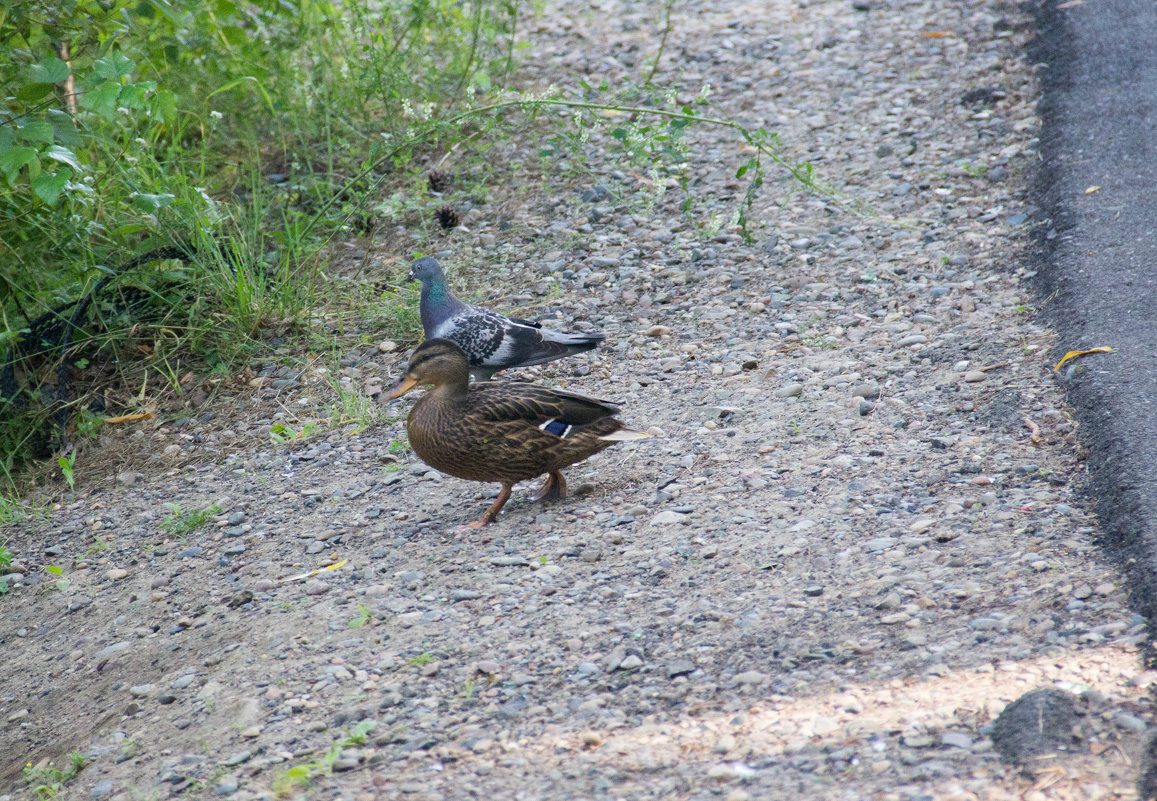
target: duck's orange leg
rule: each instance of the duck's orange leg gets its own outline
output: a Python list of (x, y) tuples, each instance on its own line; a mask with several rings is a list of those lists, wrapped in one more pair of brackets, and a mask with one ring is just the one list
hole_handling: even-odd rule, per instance
[(533, 501), (552, 500), (558, 500), (566, 497), (566, 482), (561, 472), (556, 470), (550, 473), (546, 481), (538, 491), (532, 498)]
[(476, 529), (495, 522), (500, 511), (511, 496), (512, 492), (512, 484), (507, 483), (503, 483), (500, 493), (494, 502), (479, 519), (468, 524), (463, 528), (472, 529)]

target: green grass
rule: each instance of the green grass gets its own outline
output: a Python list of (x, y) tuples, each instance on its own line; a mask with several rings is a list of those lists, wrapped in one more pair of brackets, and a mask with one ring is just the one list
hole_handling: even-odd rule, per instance
[(67, 784), (78, 775), (81, 770), (88, 764), (88, 759), (77, 751), (72, 751), (68, 756), (68, 764), (63, 768), (57, 768), (50, 761), (46, 767), (33, 767), (30, 762), (23, 770), (23, 778), (25, 783), (39, 799), (53, 799), (65, 797), (62, 794)]
[[(12, 560), (12, 554), (6, 547), (7, 539), (0, 540), (0, 574), (6, 574), (11, 566)], [(7, 582), (3, 575), (0, 575), (0, 595), (6, 594), (9, 589)]]
[(346, 737), (337, 739), (320, 758), (297, 764), (275, 775), (272, 782), (272, 788), (277, 798), (289, 798), (308, 787), (316, 778), (330, 774), (343, 749), (364, 745), (368, 734), (376, 725), (376, 721), (367, 720), (359, 722)]
[(357, 629), (371, 624), (373, 620), (373, 614), (369, 607), (363, 604), (358, 604), (358, 615), (349, 621), (348, 627), (352, 629)]
[[(648, 179), (614, 202), (645, 210), (674, 198), (704, 236), (730, 225), (752, 239), (750, 211), (768, 165), (778, 165), (801, 186), (841, 203), (804, 165), (786, 163), (775, 133), (704, 113), (708, 90), (679, 107), (658, 70), (671, 28), (672, 0), (664, 0), (658, 51), (630, 84), (593, 86), (578, 76), (573, 92), (504, 93), (517, 65), (522, 0), (295, 0), (238, 4), (230, 0), (65, 4), (31, 0), (0, 13), (0, 18), (0, 186), (0, 355), (14, 346), (16, 397), (0, 400), (0, 499), (17, 498), (34, 483), (36, 460), (63, 458), (54, 403), (58, 363), (75, 434), (97, 437), (101, 418), (85, 410), (96, 386), (145, 406), (183, 394), (182, 376), (232, 376), (266, 354), (273, 336), (314, 343), (321, 352), (345, 346), (351, 334), (412, 344), (420, 337), (416, 292), (363, 275), (364, 265), (348, 278), (332, 244), (404, 226), (418, 238), (396, 247), (435, 250), (441, 240), (432, 213), (437, 205), (486, 201), (513, 171), (587, 179), (593, 173), (585, 157), (595, 151)], [(723, 127), (744, 147), (744, 162), (733, 166), (748, 188), (730, 213), (709, 213), (693, 182), (695, 155), (683, 134), (690, 125)], [(365, 400), (341, 389), (333, 417), (364, 425), (378, 418)], [(430, 196), (426, 171), (445, 160), (454, 182), (442, 197)], [(494, 146), (513, 142), (531, 150), (518, 166), (494, 157)], [(71, 305), (100, 286), (104, 289), (74, 320)], [(286, 428), (269, 435), (286, 442), (303, 434)], [(75, 463), (58, 465), (74, 489)], [(70, 340), (63, 356), (58, 345), (66, 330)]]
[(166, 515), (159, 527), (177, 539), (185, 540), (193, 533), (208, 523), (212, 518), (221, 513), (221, 509), (215, 504), (205, 509), (185, 511), (178, 503), (165, 503), (166, 507), (170, 509), (170, 513)]

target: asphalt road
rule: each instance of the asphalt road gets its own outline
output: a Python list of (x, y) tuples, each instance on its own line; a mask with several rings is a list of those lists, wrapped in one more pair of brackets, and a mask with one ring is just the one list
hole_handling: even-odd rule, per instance
[[(1099, 0), (1077, 4), (1048, 1), (1037, 7), (1038, 37), (1029, 54), (1038, 67), (1044, 93), (1040, 106), (1042, 162), (1033, 191), (1041, 214), (1036, 230), (1038, 267), (1046, 317), (1059, 334), (1059, 352), (1108, 345), (1117, 353), (1085, 357), (1068, 379), (1069, 397), (1079, 414), (1081, 440), (1087, 448), (1092, 495), (1106, 535), (1105, 545), (1120, 559), (1130, 581), (1133, 606), (1149, 618), (1151, 633), (1157, 623), (1157, 2), (1153, 0)], [(1153, 740), (1139, 786), (1143, 798), (1157, 797), (1157, 738)]]
[[(1096, 0), (1085, 4), (1045, 2), (1038, 10), (1039, 37), (1030, 52), (1043, 83), (1041, 152), (1043, 160), (1034, 191), (1040, 210), (1038, 266), (1046, 319), (1060, 334), (1059, 352), (1108, 345), (1118, 352), (1083, 358), (1068, 382), (1070, 400), (1079, 412), (1081, 441), (1087, 446), (1093, 497), (1106, 534), (1106, 546), (1120, 558), (1130, 579), (1133, 605), (1153, 623), (1157, 622), (1157, 3), (1153, 0)], [(1157, 775), (1151, 767), (1142, 794), (1153, 796)]]

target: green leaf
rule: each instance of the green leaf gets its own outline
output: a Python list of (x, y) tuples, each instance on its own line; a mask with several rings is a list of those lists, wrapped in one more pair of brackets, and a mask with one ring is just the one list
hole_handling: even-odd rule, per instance
[(123, 87), (118, 96), (118, 105), (131, 109), (143, 109), (146, 105), (146, 100), (149, 93), (155, 86), (155, 82), (140, 82), (142, 83), (131, 84)]
[(0, 154), (0, 171), (4, 172), (7, 179), (10, 184), (14, 183), (17, 176), (22, 168), (36, 160), (36, 149), (26, 146), (17, 146), (9, 148)]
[(46, 572), (59, 576), (63, 576), (63, 570), (58, 566), (46, 566), (45, 568)]
[(2, 153), (10, 148), (14, 142), (14, 135), (12, 127), (9, 125), (0, 125), (0, 153)]
[(118, 238), (125, 237), (143, 230), (148, 230), (148, 226), (138, 223), (132, 223), (115, 228), (111, 233), (113, 236)]
[(43, 144), (51, 144), (53, 141), (53, 129), (50, 123), (43, 121), (31, 121), (24, 125), (19, 131), (20, 138), (27, 142)]
[(221, 32), (227, 43), (235, 47), (241, 48), (248, 44), (250, 39), (249, 34), (243, 29), (237, 26), (229, 25), (222, 27)]
[(121, 86), (114, 81), (108, 80), (80, 96), (80, 102), (83, 107), (96, 112), (107, 119), (111, 119), (116, 112), (117, 104), (117, 99), (120, 93)]
[(55, 143), (69, 147), (75, 147), (82, 144), (82, 139), (71, 116), (65, 112), (57, 109), (50, 109), (45, 113), (49, 123), (53, 126)]
[(150, 106), (150, 111), (153, 116), (161, 120), (167, 124), (171, 124), (176, 118), (177, 112), (177, 101), (176, 96), (171, 90), (165, 89), (161, 89), (155, 93), (151, 99)]
[(70, 148), (54, 145), (45, 149), (41, 155), (49, 159), (66, 164), (78, 171), (83, 169), (76, 156)]
[(17, 91), (16, 95), (17, 99), (27, 103), (35, 103), (50, 94), (54, 88), (53, 84), (45, 83), (31, 83), (23, 86)]
[(93, 63), (93, 69), (100, 78), (107, 80), (113, 80), (122, 76), (130, 75), (135, 68), (135, 63), (119, 51), (110, 56), (98, 59)]
[(154, 213), (167, 206), (172, 202), (175, 197), (173, 194), (152, 194), (138, 193), (133, 196), (132, 201), (133, 205), (138, 209), (150, 213)]
[(50, 57), (31, 67), (31, 78), (35, 83), (56, 84), (65, 81), (70, 73), (68, 65), (58, 57)]
[(72, 174), (72, 170), (67, 167), (62, 167), (54, 173), (42, 172), (31, 180), (32, 190), (48, 205), (53, 205), (66, 185)]
[(737, 171), (736, 176), (737, 179), (742, 177), (748, 171), (750, 164), (745, 164), (740, 167)]

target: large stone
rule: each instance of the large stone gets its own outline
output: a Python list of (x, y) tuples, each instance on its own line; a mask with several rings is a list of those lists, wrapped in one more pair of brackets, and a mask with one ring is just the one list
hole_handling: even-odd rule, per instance
[(1005, 761), (1026, 766), (1038, 757), (1079, 750), (1080, 744), (1074, 733), (1074, 727), (1080, 720), (1076, 697), (1060, 690), (1044, 689), (1029, 692), (1006, 706), (994, 723), (992, 737), (995, 748)]

